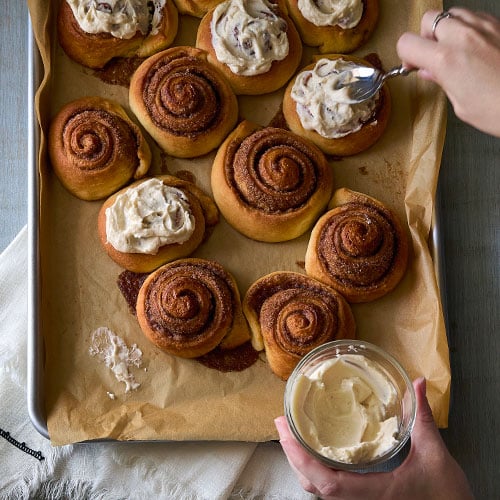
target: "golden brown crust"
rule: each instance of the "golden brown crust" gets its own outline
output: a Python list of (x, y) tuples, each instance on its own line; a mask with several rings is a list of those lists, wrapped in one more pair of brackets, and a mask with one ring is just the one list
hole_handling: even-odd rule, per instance
[(219, 148), (212, 167), (211, 182), (214, 199), (224, 217), (236, 229), (247, 237), (260, 241), (273, 242), (290, 240), (304, 233), (314, 222), (326, 207), (333, 188), (333, 177), (331, 168), (323, 154), (316, 146), (286, 130), (269, 127), (263, 128), (244, 120)]
[(190, 15), (194, 17), (201, 18), (209, 11), (224, 0), (174, 0), (176, 6), (180, 14)]
[(408, 237), (395, 214), (379, 201), (366, 195), (343, 188), (336, 191), (329, 206), (330, 210), (321, 217), (312, 230), (305, 257), (305, 269), (307, 274), (335, 288), (351, 303), (367, 302), (378, 299), (393, 290), (404, 276), (407, 267), (409, 250)]
[(234, 91), (238, 95), (258, 95), (272, 92), (284, 86), (293, 75), (297, 69), (300, 63), (302, 55), (302, 42), (293, 22), (283, 10), (278, 9), (277, 14), (286, 21), (287, 29), (286, 33), (288, 38), (289, 46), (289, 51), (287, 56), (281, 61), (274, 61), (270, 69), (265, 73), (250, 76), (240, 75), (232, 71), (228, 65), (218, 60), (215, 50), (212, 44), (212, 36), (211, 25), (214, 9), (213, 9), (205, 15), (200, 22), (197, 34), (196, 46), (204, 50), (208, 53), (208, 61), (218, 68), (226, 77)]
[(136, 182), (114, 194), (105, 201), (98, 214), (98, 231), (100, 242), (110, 258), (123, 268), (138, 273), (150, 272), (162, 265), (173, 260), (189, 256), (201, 244), (205, 236), (207, 227), (215, 225), (218, 221), (218, 211), (213, 200), (192, 183), (169, 175), (155, 176), (165, 184), (182, 190), (187, 197), (195, 222), (195, 230), (188, 240), (182, 243), (175, 243), (162, 246), (156, 254), (130, 253), (121, 252), (114, 248), (108, 241), (106, 231), (106, 209), (112, 206), (118, 196), (129, 188), (134, 187), (147, 179)]
[[(291, 95), (292, 88), (296, 79), (290, 81), (284, 93), (282, 109), (288, 127), (294, 132), (312, 141), (326, 154), (344, 157), (354, 155), (366, 150), (375, 144), (386, 130), (391, 114), (391, 98), (388, 86), (384, 84), (379, 93), (379, 100), (375, 111), (370, 120), (363, 124), (359, 130), (339, 138), (327, 138), (322, 136), (314, 130), (305, 129), (296, 110), (296, 104)], [(365, 59), (349, 55), (335, 54), (330, 54), (323, 57), (330, 59), (340, 59), (356, 62), (360, 64), (374, 66)], [(307, 71), (313, 69), (316, 63), (312, 63), (301, 69), (300, 72)]]
[(163, 266), (151, 274), (141, 286), (137, 301), (137, 318), (142, 331), (147, 338), (163, 351), (180, 357), (193, 358), (205, 354), (218, 346), (225, 348), (234, 348), (249, 340), (249, 330), (242, 313), (240, 296), (234, 277), (216, 262), (203, 259), (181, 259)]
[(83, 97), (70, 102), (61, 108), (51, 122), (48, 137), (48, 149), (52, 166), (62, 183), (73, 195), (85, 200), (95, 200), (105, 198), (119, 189), (131, 180), (143, 177), (148, 171), (151, 160), (151, 151), (138, 126), (131, 121), (122, 107), (116, 102), (99, 97)]
[(176, 157), (189, 158), (206, 154), (218, 146), (233, 128), (238, 118), (238, 105), (236, 97), (225, 77), (217, 69), (207, 62), (206, 52), (192, 47), (180, 46), (168, 49), (150, 57), (141, 64), (132, 77), (129, 95), (130, 106), (141, 123), (164, 151)]
[(75, 61), (84, 66), (97, 69), (103, 67), (112, 59), (116, 57), (130, 57), (134, 56), (145, 57), (168, 47), (173, 42), (178, 30), (178, 12), (172, 0), (167, 0), (162, 12), (162, 18), (159, 28), (159, 32), (155, 34), (144, 35), (139, 31), (131, 39), (121, 39), (106, 33), (100, 33), (94, 34), (83, 31), (74, 16), (71, 8), (66, 1), (62, 0), (60, 4), (57, 20), (57, 28), (60, 45), (68, 56)]
[(379, 13), (379, 0), (363, 0), (363, 15), (358, 25), (350, 29), (345, 29), (339, 26), (317, 26), (305, 18), (302, 14), (298, 6), (298, 0), (286, 0), (290, 17), (292, 18), (300, 34), (302, 41), (307, 45), (319, 48), (319, 52), (323, 54), (332, 53), (337, 53), (346, 54), (354, 51), (366, 43), (375, 30), (378, 21)]
[(258, 350), (265, 349), (266, 357), (273, 372), (286, 381), (302, 357), (316, 347), (329, 341), (355, 337), (355, 320), (349, 305), (337, 291), (322, 283), (305, 275), (293, 272), (282, 272), (278, 271), (262, 277), (252, 284), (243, 300), (243, 310), (250, 326), (254, 348)]

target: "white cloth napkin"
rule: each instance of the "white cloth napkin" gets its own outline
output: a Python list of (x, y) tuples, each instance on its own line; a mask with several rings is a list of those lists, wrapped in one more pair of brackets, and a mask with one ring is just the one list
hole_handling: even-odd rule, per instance
[[(54, 447), (32, 425), (28, 415), (26, 384), (27, 310), (27, 231), (26, 226), (0, 256), (0, 453), (2, 468), (0, 479), (0, 498), (17, 500), (32, 498), (57, 499), (64, 498), (93, 499), (143, 499), (147, 498), (202, 499), (309, 499), (313, 497), (304, 492), (290, 467), (278, 443), (265, 443), (261, 444), (226, 442), (194, 443), (133, 443), (115, 442), (82, 444)], [(12, 439), (43, 455), (42, 460), (13, 446)]]

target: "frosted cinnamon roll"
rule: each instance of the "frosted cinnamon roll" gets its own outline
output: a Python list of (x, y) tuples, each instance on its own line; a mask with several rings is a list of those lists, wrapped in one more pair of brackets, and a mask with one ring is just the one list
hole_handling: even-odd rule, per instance
[(353, 103), (346, 88), (337, 89), (337, 83), (347, 81), (351, 78), (350, 69), (355, 65), (372, 66), (365, 60), (351, 56), (329, 55), (303, 68), (289, 84), (286, 89), (283, 100), (283, 114), (287, 124), (291, 130), (311, 140), (327, 154), (346, 156), (357, 154), (371, 147), (383, 134), (390, 118), (391, 102), (389, 90), (386, 84), (373, 98), (359, 103)]
[(145, 60), (134, 73), (130, 85), (129, 100), (131, 108), (144, 127), (164, 151), (173, 156), (185, 158), (195, 157), (208, 153), (219, 145), (235, 125), (238, 117), (238, 105), (236, 97), (226, 79), (219, 70), (207, 62), (206, 52), (192, 47), (181, 46), (168, 49)]
[(355, 338), (355, 320), (349, 305), (337, 291), (312, 278), (302, 274), (293, 272), (274, 272), (259, 279), (249, 288), (243, 300), (243, 309), (251, 330), (253, 347), (257, 350), (265, 349), (266, 357), (273, 372), (281, 378), (286, 380), (302, 357), (316, 347), (330, 341), (345, 338)]
[(98, 217), (98, 234), (103, 247), (112, 260), (125, 269), (139, 273), (149, 272), (172, 260), (190, 255), (203, 241), (208, 227), (215, 225), (218, 221), (218, 211), (212, 199), (192, 183), (166, 175), (146, 179), (136, 182), (116, 193), (106, 200), (100, 210)]
[(153, 272), (145, 281), (139, 291), (137, 302), (137, 318), (144, 335), (154, 344), (167, 353), (186, 358), (192, 358), (204, 355), (215, 348), (232, 349), (248, 341), (250, 337), (248, 327), (242, 312), (240, 295), (234, 277), (219, 264), (213, 261), (202, 259), (181, 259), (165, 265)]
[(333, 189), (333, 178), (331, 168), (322, 152), (313, 144), (287, 130), (269, 127), (263, 128), (244, 120), (229, 136), (219, 149), (214, 160), (211, 176), (211, 183), (214, 199), (220, 210), (230, 225), (250, 239), (268, 242), (286, 241), (299, 236), (309, 229), (319, 215), (326, 207)]
[(379, 0), (286, 0), (289, 13), (296, 25), (302, 40), (307, 45), (319, 48), (319, 52), (324, 54), (331, 53), (351, 53), (366, 43), (373, 33), (377, 25), (379, 14)]
[(172, 0), (105, 0), (62, 0), (58, 11), (57, 26), (59, 42), (68, 56), (75, 61), (89, 68), (102, 68), (114, 57), (146, 57), (166, 48), (173, 42), (178, 30), (178, 12)]
[(196, 46), (208, 52), (208, 60), (223, 72), (236, 94), (256, 95), (271, 92), (284, 86), (294, 73), (300, 62), (302, 54), (302, 44), (298, 33), (292, 21), (278, 5), (267, 0), (226, 0), (218, 5), (203, 17), (198, 28)]
[(385, 295), (396, 287), (404, 275), (407, 267), (409, 248), (407, 235), (395, 214), (379, 201), (366, 195), (343, 188), (336, 191), (329, 206), (330, 210), (321, 217), (312, 230), (305, 257), (305, 269), (307, 274), (335, 288), (351, 303), (369, 302)]
[(98, 97), (84, 97), (68, 103), (60, 109), (51, 122), (48, 137), (48, 148), (51, 164), (56, 174), (65, 188), (80, 199), (93, 200), (105, 198), (132, 180), (143, 177), (149, 169), (151, 160), (151, 151), (139, 128), (128, 116), (122, 107), (114, 101)]

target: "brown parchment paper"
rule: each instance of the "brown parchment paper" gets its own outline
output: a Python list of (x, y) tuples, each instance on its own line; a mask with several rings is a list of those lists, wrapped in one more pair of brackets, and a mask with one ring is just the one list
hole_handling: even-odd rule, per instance
[[(69, 60), (59, 47), (53, 23), (58, 2), (28, 0), (33, 28), (46, 71), (35, 101), (42, 132), (40, 148), (40, 327), (46, 346), (44, 381), (48, 430), (54, 446), (93, 439), (144, 440), (228, 440), (263, 441), (278, 438), (272, 419), (283, 413), (284, 383), (271, 373), (264, 357), (244, 372), (222, 373), (205, 367), (195, 361), (175, 358), (157, 350), (143, 336), (115, 283), (122, 270), (105, 255), (98, 242), (96, 221), (101, 202), (84, 202), (69, 195), (56, 179), (47, 160), (45, 136), (50, 119), (64, 103), (83, 95), (100, 95), (117, 100), (129, 111), (126, 87), (104, 84), (93, 72)], [(428, 395), (438, 426), (447, 426), (450, 378), (448, 347), (436, 271), (428, 245), (445, 130), (445, 97), (436, 87), (411, 76), (389, 81), (394, 104), (391, 121), (383, 138), (367, 152), (332, 163), (336, 187), (347, 187), (374, 196), (390, 206), (407, 225), (413, 243), (409, 268), (403, 280), (394, 292), (372, 303), (353, 306), (359, 338), (378, 344), (398, 358), (413, 379), (422, 375), (428, 379)], [(259, 243), (241, 236), (222, 219), (209, 239), (193, 255), (217, 260), (235, 276), (242, 296), (254, 280), (277, 269), (303, 272), (303, 261), (309, 234), (282, 244)], [(400, 63), (394, 46), (402, 31), (419, 31), (420, 18), (427, 8), (441, 9), (442, 1), (381, 0), (381, 15), (375, 35), (357, 54), (377, 53), (387, 69)], [(136, 343), (143, 352), (143, 367), (131, 370), (141, 387), (128, 393), (103, 364), (88, 354), (92, 332), (99, 326), (108, 326), (130, 346)], [(262, 96), (239, 98), (240, 116), (266, 126), (275, 115), (281, 103), (282, 91)], [(191, 171), (198, 185), (210, 193), (209, 181), (213, 153), (194, 160), (166, 159), (167, 172)], [(173, 45), (194, 44), (198, 20), (181, 15), (179, 35)], [(149, 140), (154, 152), (153, 173), (166, 172), (154, 142)], [(303, 65), (307, 64), (315, 50), (305, 49)], [(117, 396), (113, 401), (107, 395), (108, 390)]]

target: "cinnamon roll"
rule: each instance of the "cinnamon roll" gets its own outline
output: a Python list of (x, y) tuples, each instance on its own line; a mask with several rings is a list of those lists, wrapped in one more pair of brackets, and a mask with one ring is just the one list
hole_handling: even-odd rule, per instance
[(140, 0), (133, 2), (122, 2), (115, 0), (62, 0), (58, 11), (57, 28), (60, 45), (69, 57), (83, 66), (97, 69), (103, 67), (114, 57), (147, 57), (171, 45), (178, 31), (178, 12), (172, 0)]
[(123, 268), (138, 273), (149, 272), (172, 260), (190, 255), (204, 240), (207, 228), (215, 225), (218, 221), (218, 211), (212, 199), (194, 184), (173, 176), (163, 175), (138, 181), (114, 194), (105, 201), (98, 214), (98, 232), (101, 243), (110, 258)]
[(197, 18), (201, 18), (209, 11), (224, 0), (173, 0), (180, 14), (189, 15)]
[(220, 210), (230, 225), (249, 238), (260, 241), (271, 242), (286, 241), (299, 236), (309, 229), (326, 207), (333, 189), (333, 177), (331, 168), (322, 152), (313, 144), (287, 130), (269, 127), (262, 128), (248, 121), (243, 121), (230, 135), (218, 150), (212, 167), (211, 182), (214, 199)]
[(320, 53), (339, 53), (344, 54), (353, 52), (367, 42), (375, 30), (379, 15), (379, 0), (286, 0), (290, 16), (295, 23), (300, 34), (302, 41), (307, 45), (318, 48)]
[(196, 46), (208, 52), (208, 61), (221, 70), (228, 80), (236, 94), (255, 95), (268, 93), (283, 87), (292, 76), (300, 63), (302, 52), (302, 43), (293, 22), (279, 5), (267, 0), (225, 0), (205, 15), (200, 23), (197, 34)]
[(199, 357), (211, 351), (217, 346), (224, 349), (232, 349), (248, 341), (250, 337), (248, 327), (242, 312), (240, 294), (233, 276), (219, 264), (211, 260), (189, 258), (175, 261), (160, 267), (148, 277), (140, 288), (137, 301), (137, 318), (142, 331), (151, 342), (167, 353), (186, 358)]
[(335, 288), (351, 303), (367, 302), (380, 298), (395, 288), (404, 275), (407, 267), (409, 248), (408, 237), (395, 214), (379, 201), (366, 195), (343, 188), (336, 191), (329, 206), (330, 210), (321, 217), (312, 230), (305, 257), (305, 269), (307, 274)]
[(131, 180), (143, 177), (149, 169), (151, 160), (151, 151), (140, 129), (128, 116), (122, 107), (114, 101), (98, 97), (84, 97), (70, 102), (61, 108), (51, 122), (48, 135), (48, 149), (52, 167), (65, 188), (79, 198), (86, 200), (102, 199), (116, 191)]
[(266, 357), (273, 372), (281, 378), (286, 380), (302, 357), (316, 347), (329, 341), (345, 338), (355, 338), (355, 320), (349, 305), (340, 293), (328, 286), (308, 276), (293, 272), (274, 272), (259, 279), (249, 288), (243, 300), (243, 310), (250, 327), (253, 345), (256, 350), (265, 349)]
[(283, 114), (289, 129), (311, 140), (327, 154), (338, 156), (347, 156), (357, 154), (369, 148), (378, 141), (383, 134), (389, 121), (391, 108), (391, 100), (388, 86), (384, 85), (375, 96), (361, 103), (352, 103), (346, 88), (337, 89), (338, 82), (350, 78), (350, 69), (355, 65), (373, 66), (366, 60), (352, 56), (336, 55), (328, 55), (302, 69), (288, 85), (283, 98)]
[(130, 106), (141, 123), (164, 151), (173, 156), (185, 158), (200, 156), (216, 148), (234, 127), (238, 117), (238, 105), (236, 97), (229, 84), (220, 71), (207, 62), (207, 53), (189, 46), (181, 46), (168, 49), (145, 60), (132, 76), (129, 95)]

